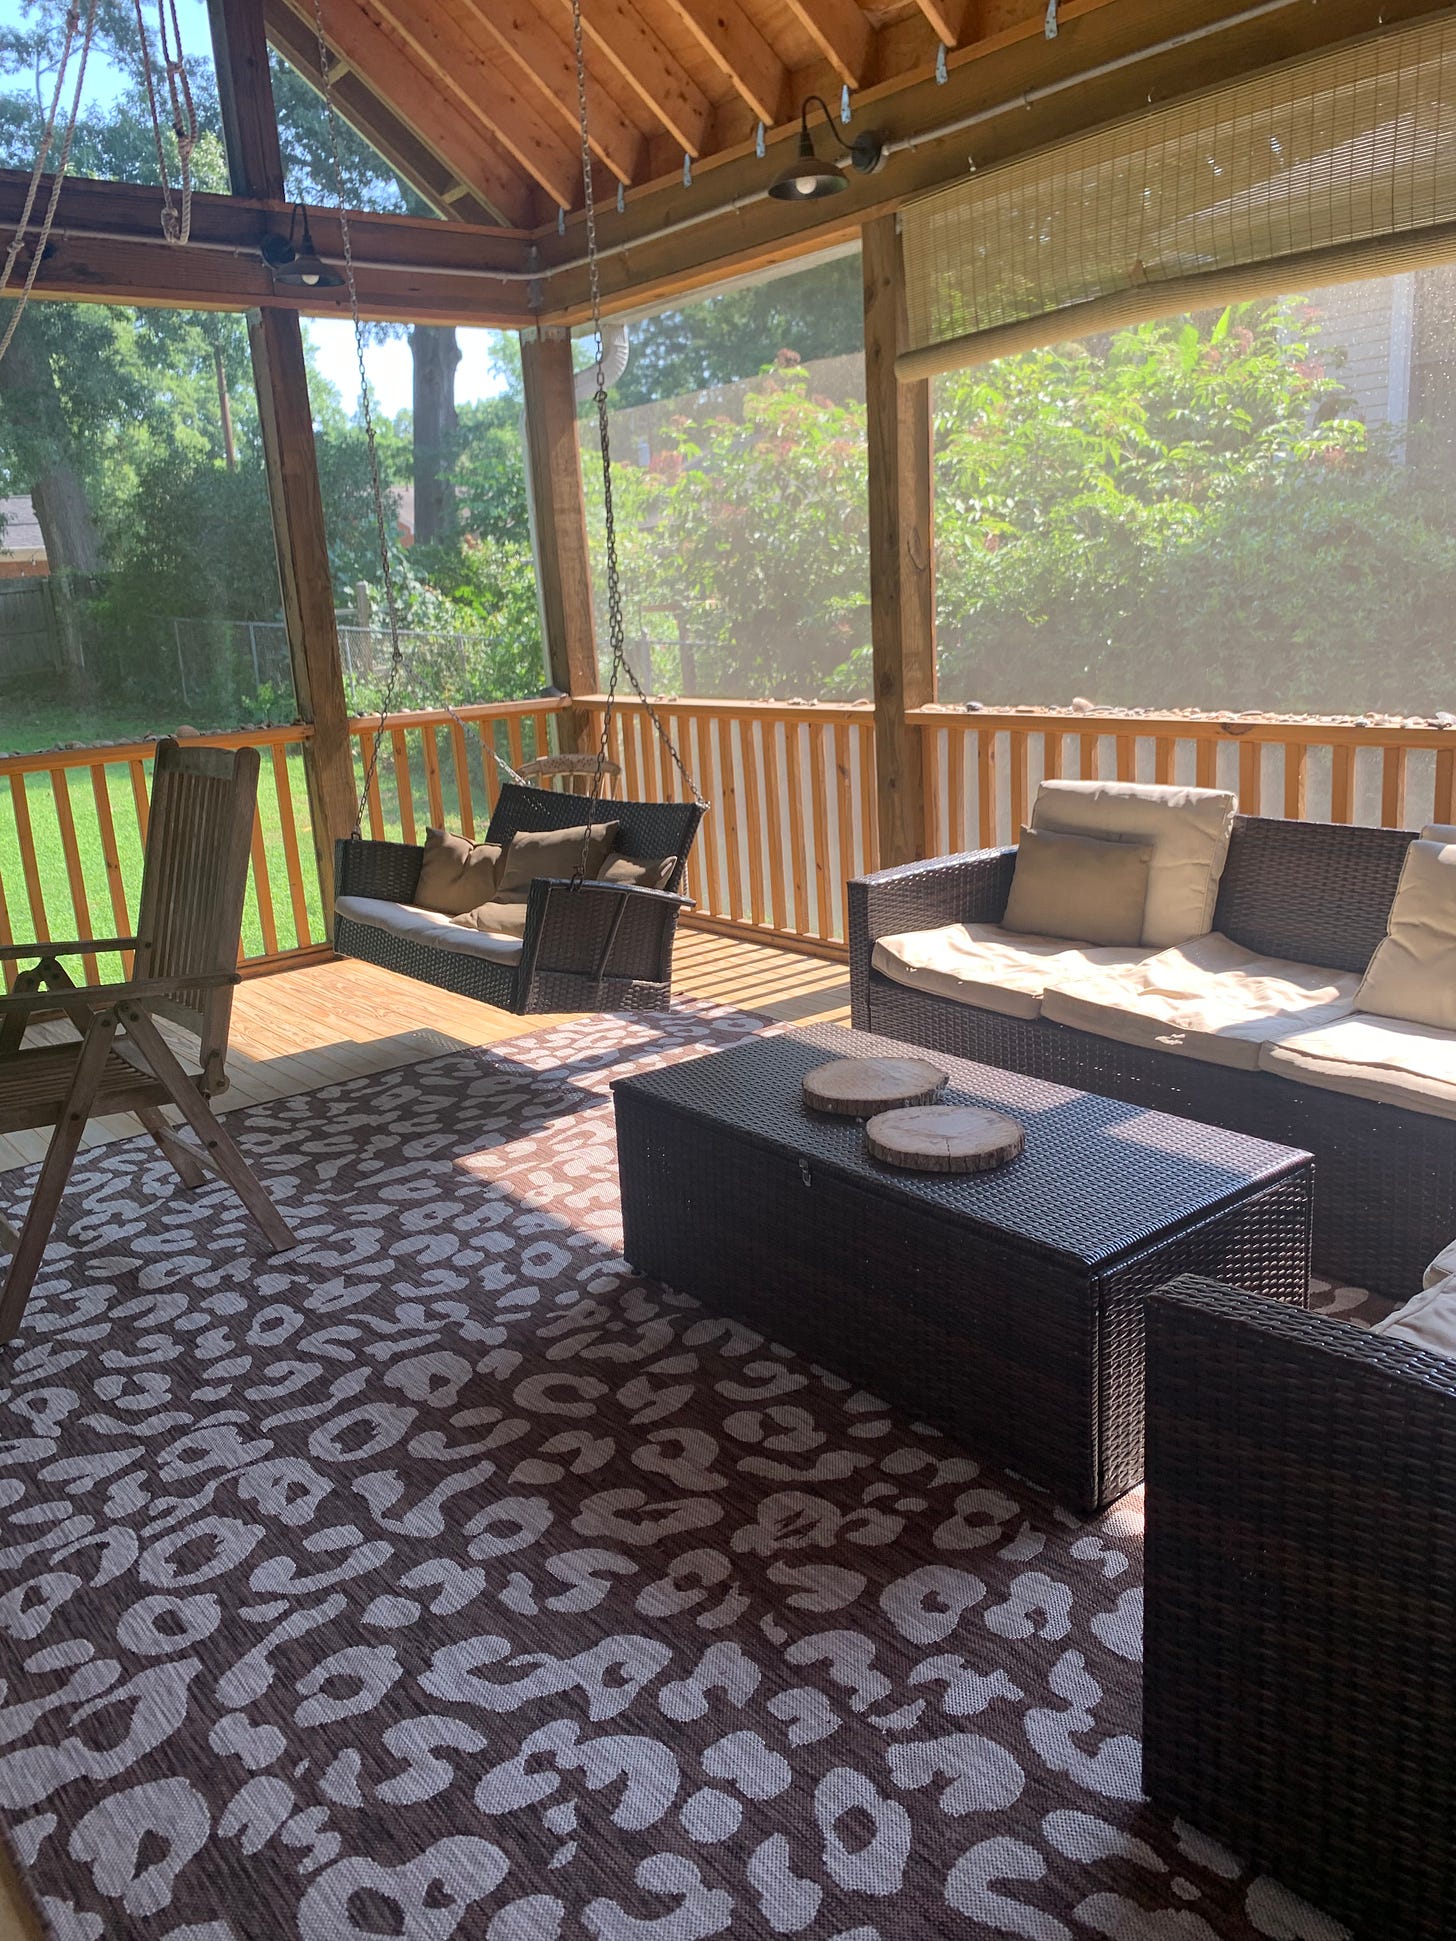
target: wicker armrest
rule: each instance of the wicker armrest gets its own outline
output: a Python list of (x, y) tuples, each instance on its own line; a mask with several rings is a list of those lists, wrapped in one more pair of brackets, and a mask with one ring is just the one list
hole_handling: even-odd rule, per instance
[(348, 839), (335, 844), (335, 893), (406, 903), (412, 901), (418, 882), (424, 852), (422, 846)]
[(601, 976), (604, 965), (612, 976), (647, 982), (661, 981), (667, 977), (675, 928), (680, 911), (693, 908), (692, 900), (670, 892), (648, 890), (639, 886), (590, 880), (574, 885), (567, 879), (535, 879), (529, 886), (522, 944), (522, 979), (546, 972), (590, 978)]
[(873, 946), (878, 938), (960, 922), (998, 922), (1004, 913), (1015, 865), (1014, 846), (926, 860), (850, 880), (847, 885), (850, 974), (854, 1021), (858, 1028), (869, 1028), (868, 990)]

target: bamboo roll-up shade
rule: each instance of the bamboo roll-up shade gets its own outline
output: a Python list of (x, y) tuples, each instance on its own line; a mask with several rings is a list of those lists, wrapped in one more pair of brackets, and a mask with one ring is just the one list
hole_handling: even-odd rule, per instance
[(1160, 315), (1456, 259), (1456, 22), (1442, 20), (1380, 34), (1243, 79), (993, 169), (906, 206), (902, 216), (909, 333), (896, 372), (908, 380)]

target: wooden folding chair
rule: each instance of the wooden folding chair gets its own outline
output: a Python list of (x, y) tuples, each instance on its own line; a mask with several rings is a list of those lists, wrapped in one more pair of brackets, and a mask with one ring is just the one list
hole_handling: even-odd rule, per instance
[[(14, 1249), (0, 1292), (0, 1346), (14, 1338), (87, 1123), (91, 1118), (133, 1112), (189, 1189), (204, 1183), (210, 1166), (233, 1188), (275, 1252), (297, 1242), (208, 1101), (227, 1088), (226, 1055), (259, 772), (257, 751), (186, 747), (169, 738), (157, 744), (136, 937), (3, 947), (0, 958), (36, 960), (19, 973), (13, 994), (0, 997), (0, 1133), (54, 1126), (28, 1212), (18, 1233), (0, 1219), (0, 1242)], [(113, 949), (134, 949), (133, 973), (125, 983), (78, 986), (61, 960)], [(63, 1012), (77, 1028), (77, 1039), (25, 1046), (29, 1021), (40, 1012)], [(196, 1037), (199, 1071), (190, 1075), (157, 1026), (163, 1018)], [(162, 1113), (171, 1104), (200, 1143), (184, 1142)]]

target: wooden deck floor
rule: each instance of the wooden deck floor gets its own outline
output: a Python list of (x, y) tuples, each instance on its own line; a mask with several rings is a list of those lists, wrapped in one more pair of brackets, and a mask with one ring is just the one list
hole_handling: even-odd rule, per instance
[[(345, 959), (251, 980), (240, 987), (235, 1002), (229, 1067), (233, 1083), (222, 1104), (227, 1109), (413, 1063), (456, 1049), (502, 1042), (563, 1020), (549, 1016), (517, 1017), (357, 961)], [(684, 929), (675, 951), (675, 987), (681, 994), (764, 1013), (777, 1019), (848, 1019), (848, 972), (844, 965), (764, 945)], [(0, 1137), (0, 1172), (32, 1163), (44, 1156), (46, 1134), (30, 1132)], [(100, 1120), (86, 1134), (86, 1146), (136, 1134), (134, 1119)]]
[[(227, 1109), (429, 1059), (449, 1050), (502, 1042), (560, 1021), (549, 1017), (517, 1018), (356, 961), (340, 961), (251, 980), (240, 989), (235, 1006)], [(683, 931), (677, 943), (675, 988), (684, 995), (751, 1010), (782, 1020), (848, 1021), (848, 970), (842, 964), (698, 931)], [(42, 1931), (30, 1909), (7, 1855), (0, 1849), (0, 1941), (41, 1941)], [(27, 1164), (44, 1153), (42, 1134), (0, 1137), (0, 1172)], [(135, 1120), (99, 1121), (87, 1138), (92, 1144), (137, 1133)]]

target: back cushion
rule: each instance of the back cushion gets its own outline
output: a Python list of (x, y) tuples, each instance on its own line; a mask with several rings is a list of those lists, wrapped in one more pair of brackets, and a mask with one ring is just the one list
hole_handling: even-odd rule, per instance
[(1152, 848), (1141, 943), (1163, 949), (1186, 942), (1211, 930), (1236, 804), (1233, 794), (1214, 790), (1106, 781), (1047, 781), (1041, 785), (1032, 814), (1032, 829), (1135, 842)]
[(1390, 915), (1387, 935), (1376, 949), (1356, 998), (1357, 1010), (1456, 1032), (1456, 844), (1419, 840), (1410, 845)]
[(420, 872), (413, 900), (414, 906), (453, 917), (482, 904), (495, 894), (505, 853), (503, 845), (489, 842), (478, 843), (434, 828), (428, 828)]

